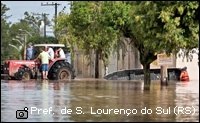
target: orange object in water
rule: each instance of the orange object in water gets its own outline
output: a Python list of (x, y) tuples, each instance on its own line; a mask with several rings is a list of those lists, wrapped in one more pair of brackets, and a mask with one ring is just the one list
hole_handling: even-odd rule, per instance
[(189, 76), (187, 71), (182, 71), (180, 77), (180, 81), (189, 81)]

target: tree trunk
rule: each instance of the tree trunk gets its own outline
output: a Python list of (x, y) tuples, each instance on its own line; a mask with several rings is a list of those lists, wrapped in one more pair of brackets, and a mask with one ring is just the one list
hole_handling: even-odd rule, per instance
[(150, 65), (156, 58), (157, 60), (157, 56), (153, 54), (155, 53), (153, 52), (151, 52), (147, 50), (145, 52), (141, 52), (141, 50), (139, 50), (140, 52), (140, 61), (143, 66), (144, 80), (144, 84), (146, 85), (150, 85), (151, 80), (150, 73)]
[(144, 79), (144, 84), (146, 85), (150, 85), (151, 80), (150, 75), (150, 63), (146, 63), (144, 64), (143, 65)]
[(99, 78), (99, 53), (97, 49), (95, 55), (96, 55), (95, 60), (95, 78)]

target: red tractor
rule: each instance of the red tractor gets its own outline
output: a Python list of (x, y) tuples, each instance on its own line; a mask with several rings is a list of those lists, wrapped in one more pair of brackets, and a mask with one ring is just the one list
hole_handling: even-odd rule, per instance
[[(6, 76), (10, 79), (23, 80), (21, 79), (27, 80), (32, 79), (36, 79), (40, 76), (42, 75), (40, 71), (40, 62), (32, 60), (6, 60), (2, 66), (1, 64), (1, 76)], [(56, 58), (52, 60), (50, 60), (49, 64), (48, 79), (53, 80), (65, 80), (74, 79), (75, 77), (75, 72), (72, 65), (68, 62), (66, 58)], [(38, 55), (38, 47), (50, 46), (50, 47), (54, 48), (65, 47), (65, 45), (63, 44), (38, 44), (34, 45), (34, 48), (37, 53), (36, 52), (35, 59)]]

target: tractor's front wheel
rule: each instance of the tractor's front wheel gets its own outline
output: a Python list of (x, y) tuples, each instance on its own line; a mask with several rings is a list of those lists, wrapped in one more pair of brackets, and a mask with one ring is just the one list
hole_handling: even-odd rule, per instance
[(32, 75), (31, 72), (31, 70), (29, 68), (25, 67), (21, 68), (19, 68), (18, 72), (15, 74), (15, 78), (18, 80), (30, 80)]
[(25, 71), (23, 75), (22, 76), (22, 80), (30, 80), (31, 79), (31, 75), (29, 71)]

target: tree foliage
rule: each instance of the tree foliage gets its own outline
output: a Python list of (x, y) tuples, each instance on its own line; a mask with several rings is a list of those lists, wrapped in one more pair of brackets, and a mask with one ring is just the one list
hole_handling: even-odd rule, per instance
[(180, 49), (184, 49), (188, 51), (198, 47), (199, 37), (199, 23), (198, 19), (199, 15), (199, 5), (197, 1), (154, 1), (156, 2), (148, 1), (137, 1), (129, 2), (115, 1), (91, 2), (86, 1), (82, 2), (73, 2), (71, 8), (71, 12), (68, 16), (63, 15), (59, 22), (64, 25), (58, 30), (67, 29), (66, 37), (74, 43), (78, 45), (87, 52), (92, 49), (99, 50), (101, 55), (105, 52), (105, 56), (109, 55), (110, 52), (114, 44), (116, 44), (116, 39), (124, 38), (131, 38), (131, 44), (139, 50), (140, 54), (140, 61), (143, 65), (145, 76), (145, 81), (146, 83), (150, 82), (150, 64), (157, 58), (157, 54), (160, 53), (166, 52), (167, 54), (172, 53), (177, 53)]
[(51, 23), (47, 16), (44, 16), (44, 13), (41, 14), (37, 13), (30, 13), (26, 11), (25, 13), (24, 11), (24, 18), (19, 21), (23, 22), (27, 22), (34, 32), (35, 33), (39, 35), (40, 35), (40, 26), (42, 22), (42, 21), (46, 23), (45, 24), (46, 26), (50, 26), (51, 24)]
[(126, 32), (132, 32), (127, 36), (131, 38), (133, 43), (140, 52), (140, 60), (143, 66), (146, 74), (147, 73), (149, 74), (144, 77), (149, 79), (145, 80), (150, 82), (150, 76), (149, 71), (150, 63), (156, 59), (156, 54), (164, 52), (168, 53), (176, 53), (182, 48), (190, 50), (198, 46), (198, 41), (199, 23), (197, 19), (196, 13), (198, 8), (198, 2), (187, 2), (183, 1), (177, 2), (172, 1), (166, 2), (158, 2), (142, 1), (140, 2), (136, 2), (132, 4), (132, 8), (130, 11), (132, 17), (129, 28), (126, 29)]
[[(37, 15), (32, 13), (26, 12), (24, 14), (24, 18), (20, 19), (20, 21), (12, 24), (13, 23), (8, 23), (7, 20), (10, 16), (9, 16), (5, 13), (10, 10), (5, 4), (1, 3), (1, 52), (1, 62), (7, 59), (17, 59), (21, 58), (19, 56), (23, 54), (25, 38), (25, 34), (27, 35), (26, 42), (27, 40), (26, 44), (30, 42), (34, 43), (32, 44), (39, 43), (57, 43), (57, 40), (53, 37), (47, 37), (45, 38), (40, 36), (40, 30), (39, 28), (42, 20), (44, 20), (44, 19), (41, 15)], [(50, 25), (50, 22), (47, 17), (45, 18), (47, 26), (48, 25)], [(19, 31), (22, 30), (24, 31)]]
[(2, 60), (7, 59), (8, 59), (8, 55), (10, 52), (10, 51), (7, 46), (8, 46), (8, 40), (10, 40), (9, 28), (10, 24), (10, 23), (7, 22), (7, 19), (11, 16), (9, 16), (5, 13), (10, 10), (6, 5), (1, 2), (1, 63), (2, 61)]
[[(90, 55), (91, 50), (94, 50), (96, 54), (96, 66), (95, 68), (98, 68), (98, 60), (101, 59), (103, 60), (105, 65), (107, 65), (108, 61), (108, 57), (112, 50), (113, 43), (114, 43), (117, 38), (117, 32), (113, 27), (106, 24), (103, 20), (108, 18), (106, 11), (110, 9), (103, 7), (105, 3), (103, 2), (87, 2), (83, 1), (85, 2), (73, 2), (71, 9), (71, 13), (68, 17), (67, 32), (72, 35), (71, 36), (72, 39), (79, 48), (83, 49), (86, 55)], [(60, 23), (64, 23), (62, 19)], [(100, 70), (96, 69), (96, 72)]]

